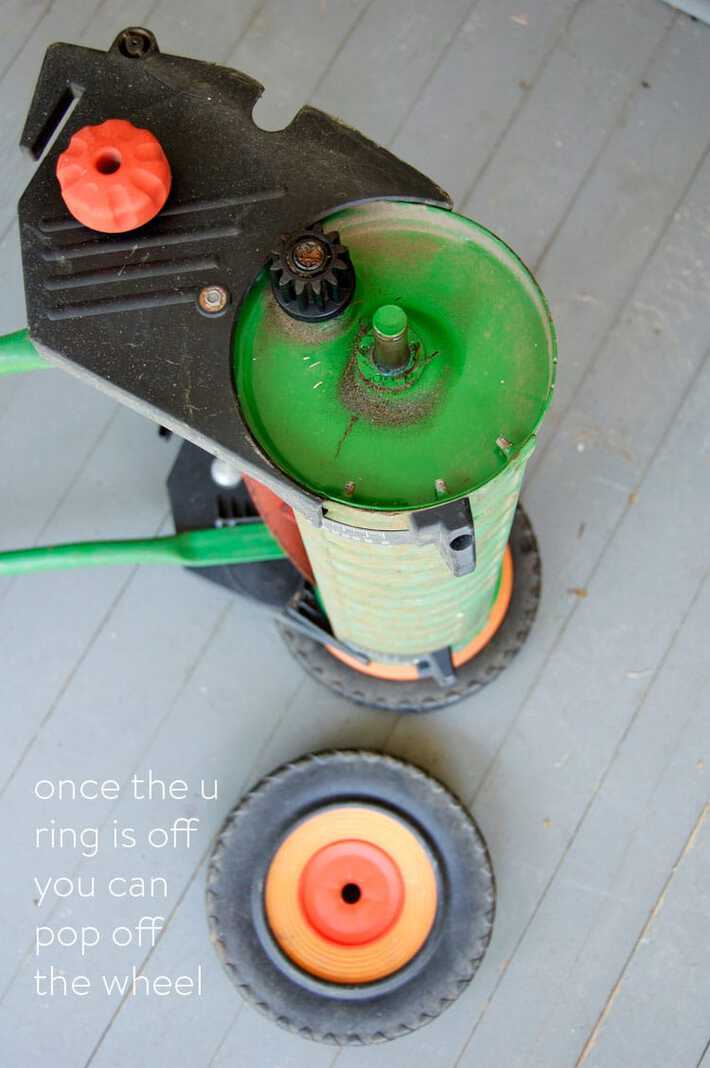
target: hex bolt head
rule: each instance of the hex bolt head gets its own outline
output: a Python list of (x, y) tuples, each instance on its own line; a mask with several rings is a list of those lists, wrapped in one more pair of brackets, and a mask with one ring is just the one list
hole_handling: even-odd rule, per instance
[(229, 294), (226, 288), (216, 285), (212, 285), (203, 288), (200, 292), (198, 298), (198, 304), (200, 308), (205, 314), (212, 315), (221, 313), (225, 309), (229, 299)]

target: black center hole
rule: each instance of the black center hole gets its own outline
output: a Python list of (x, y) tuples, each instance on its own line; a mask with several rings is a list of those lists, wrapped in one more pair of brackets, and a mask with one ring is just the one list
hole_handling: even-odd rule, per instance
[(354, 904), (358, 902), (361, 896), (361, 891), (359, 886), (354, 883), (348, 883), (343, 886), (341, 893), (342, 899), (349, 904)]
[(121, 153), (116, 149), (105, 149), (97, 158), (95, 162), (96, 170), (100, 173), (108, 175), (116, 172), (119, 168), (121, 164)]

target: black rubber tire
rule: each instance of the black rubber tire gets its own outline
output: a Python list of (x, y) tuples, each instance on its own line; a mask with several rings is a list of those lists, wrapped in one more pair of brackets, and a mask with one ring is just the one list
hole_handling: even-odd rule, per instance
[(288, 649), (309, 675), (332, 691), (356, 703), (389, 711), (421, 713), (440, 709), (473, 695), (496, 678), (512, 660), (527, 639), (536, 615), (541, 591), (541, 564), (537, 541), (530, 522), (522, 506), (518, 504), (509, 541), (512, 553), (514, 573), (511, 601), (505, 619), (492, 639), (476, 656), (456, 670), (456, 683), (449, 687), (443, 687), (430, 678), (409, 682), (401, 682), (377, 679), (357, 671), (330, 654), (324, 646), (303, 634), (280, 624), (278, 628)]
[[(211, 937), (226, 970), (243, 997), (280, 1025), (308, 1039), (339, 1045), (380, 1043), (404, 1035), (434, 1019), (458, 997), (472, 979), (488, 946), (494, 917), (495, 885), (485, 842), (473, 820), (451, 793), (424, 772), (396, 759), (364, 751), (334, 751), (305, 757), (274, 772), (253, 789), (229, 815), (215, 843), (208, 871), (207, 906)], [(294, 826), (319, 808), (353, 802), (382, 808), (406, 822), (431, 854), (439, 883), (439, 907), (432, 931), (419, 953), (402, 969), (382, 980), (362, 985), (344, 986), (317, 979), (298, 969), (281, 951), (270, 934), (264, 913), (263, 886), (275, 850)]]

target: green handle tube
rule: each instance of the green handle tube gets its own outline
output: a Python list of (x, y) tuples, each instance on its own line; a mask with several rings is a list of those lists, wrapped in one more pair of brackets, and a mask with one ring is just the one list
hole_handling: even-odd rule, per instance
[(23, 329), (4, 335), (0, 335), (0, 376), (8, 374), (20, 373), (49, 368), (53, 366), (39, 354), (30, 339), (28, 329)]
[(0, 576), (87, 566), (158, 564), (203, 567), (220, 565), (253, 563), (284, 558), (285, 554), (264, 524), (258, 520), (227, 528), (197, 530), (159, 538), (73, 543), (0, 552)]

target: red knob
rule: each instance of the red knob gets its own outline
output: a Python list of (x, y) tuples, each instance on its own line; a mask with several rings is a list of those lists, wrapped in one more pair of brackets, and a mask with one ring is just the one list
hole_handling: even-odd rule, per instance
[(138, 128), (125, 119), (109, 119), (99, 125), (84, 127), (73, 135), (67, 149), (58, 157), (56, 171), (65, 205), (76, 220), (93, 230), (110, 233), (129, 231), (146, 224), (160, 212), (169, 194), (171, 183), (170, 165), (158, 140), (150, 131)]

